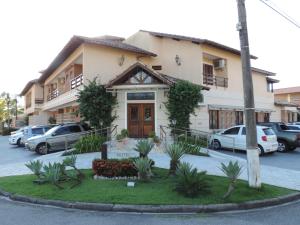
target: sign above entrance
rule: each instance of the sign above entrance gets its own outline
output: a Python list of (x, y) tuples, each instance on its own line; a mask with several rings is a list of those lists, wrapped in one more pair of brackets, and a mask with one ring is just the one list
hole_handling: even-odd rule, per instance
[(154, 92), (139, 92), (135, 93), (127, 93), (127, 100), (155, 100), (155, 96)]

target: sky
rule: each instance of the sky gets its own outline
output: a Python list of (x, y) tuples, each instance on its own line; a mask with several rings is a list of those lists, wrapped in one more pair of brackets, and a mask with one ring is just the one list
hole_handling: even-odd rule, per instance
[[(114, 35), (124, 37), (128, 37), (141, 29), (147, 30), (209, 39), (239, 49), (239, 37), (236, 27), (238, 20), (236, 0), (126, 0), (46, 0), (10, 0), (0, 2), (0, 93), (4, 91), (14, 94), (19, 94), (28, 81), (40, 77), (39, 71), (46, 68), (73, 35), (78, 35), (94, 37), (104, 35)], [(300, 74), (298, 66), (300, 62), (300, 29), (288, 22), (258, 0), (246, 0), (249, 38), (251, 55), (259, 56), (258, 60), (252, 61), (252, 66), (257, 67), (277, 73), (277, 78), (280, 82), (276, 87), (300, 86)], [(271, 1), (300, 23), (300, 0), (273, 0)]]

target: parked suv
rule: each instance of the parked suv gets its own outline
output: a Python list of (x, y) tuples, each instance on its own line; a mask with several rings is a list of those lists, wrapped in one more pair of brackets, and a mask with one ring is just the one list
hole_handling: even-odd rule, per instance
[[(238, 125), (240, 126), (235, 126), (214, 134), (210, 137), (210, 142), (213, 149), (228, 148), (242, 150), (246, 151), (246, 129), (245, 125)], [(256, 126), (257, 132), (257, 140), (259, 149), (259, 154), (262, 155), (265, 153), (272, 153), (277, 151), (278, 145), (276, 136), (272, 129), (268, 127), (264, 126)]]
[(25, 145), (28, 139), (35, 136), (42, 135), (55, 126), (53, 125), (41, 125), (39, 126), (29, 126), (24, 128), (23, 131), (23, 136), (21, 138), (21, 145)]
[(269, 127), (273, 129), (277, 137), (278, 145), (279, 143), (278, 151), (283, 152), (290, 150), (294, 150), (298, 147), (300, 147), (300, 129), (299, 131), (295, 130), (291, 130), (288, 126), (281, 122), (265, 122), (263, 123), (259, 123), (259, 125), (261, 125)]
[(35, 151), (40, 154), (46, 154), (50, 152), (60, 150), (64, 150), (65, 148), (69, 148), (77, 141), (83, 136), (87, 134), (89, 129), (87, 126), (80, 124), (72, 123), (68, 123), (70, 124), (64, 124), (58, 125), (54, 127), (49, 130), (43, 135), (32, 137), (27, 140), (27, 148), (31, 151)]

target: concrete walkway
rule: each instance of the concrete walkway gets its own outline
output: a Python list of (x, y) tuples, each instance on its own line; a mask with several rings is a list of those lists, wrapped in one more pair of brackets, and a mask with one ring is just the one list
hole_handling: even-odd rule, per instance
[[(240, 178), (246, 180), (247, 180), (247, 169), (246, 160), (236, 157), (209, 150), (210, 157), (186, 155), (183, 157), (182, 161), (189, 162), (198, 169), (207, 171), (207, 174), (224, 176), (220, 169), (219, 170), (221, 162), (227, 164), (230, 160), (235, 161), (237, 160), (243, 167), (243, 172)], [(300, 191), (300, 171), (291, 170), (268, 166), (261, 166), (261, 175), (263, 183), (269, 184), (281, 187), (284, 187)], [(6, 176), (28, 174), (32, 172), (22, 163), (12, 163), (14, 164), (0, 165), (0, 176)], [(81, 169), (87, 169), (91, 168), (93, 159), (101, 157), (101, 153), (88, 153), (88, 154), (77, 155), (77, 166)], [(164, 168), (169, 168), (169, 157), (161, 151), (155, 150), (149, 153), (149, 157), (154, 160), (157, 167)], [(130, 149), (122, 150), (113, 148), (113, 150), (109, 150), (108, 155), (109, 158), (125, 158), (138, 156), (138, 153)], [(36, 158), (35, 160), (39, 159), (45, 164), (52, 162), (61, 162), (65, 158), (61, 156), (62, 152), (54, 153)]]

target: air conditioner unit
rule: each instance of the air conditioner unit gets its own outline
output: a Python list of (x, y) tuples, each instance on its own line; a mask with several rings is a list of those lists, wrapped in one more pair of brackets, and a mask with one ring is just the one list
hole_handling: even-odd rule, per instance
[(218, 59), (213, 61), (214, 69), (221, 69), (225, 68), (225, 59)]

